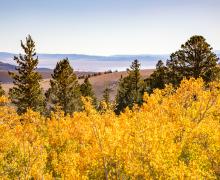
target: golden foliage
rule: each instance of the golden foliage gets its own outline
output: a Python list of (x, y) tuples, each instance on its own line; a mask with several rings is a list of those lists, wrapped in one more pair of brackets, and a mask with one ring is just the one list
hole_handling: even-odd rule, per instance
[(52, 114), (50, 118), (46, 118), (35, 112), (29, 110), (24, 114), (19, 116), (14, 109), (7, 104), (7, 98), (3, 97), (0, 98), (0, 177), (3, 179), (12, 179), (16, 178), (25, 179), (51, 179), (55, 178), (68, 179), (216, 179), (220, 178), (220, 82), (215, 82), (205, 85), (202, 79), (192, 79), (188, 80), (183, 80), (179, 88), (176, 90), (170, 85), (163, 90), (156, 89), (152, 95), (144, 95), (145, 102), (141, 107), (135, 106), (132, 110), (126, 109), (124, 113), (116, 116), (113, 111), (107, 108), (105, 111), (97, 112), (93, 107), (88, 99), (83, 99), (85, 108), (83, 112), (74, 113), (73, 116), (65, 116), (62, 111), (58, 110)]

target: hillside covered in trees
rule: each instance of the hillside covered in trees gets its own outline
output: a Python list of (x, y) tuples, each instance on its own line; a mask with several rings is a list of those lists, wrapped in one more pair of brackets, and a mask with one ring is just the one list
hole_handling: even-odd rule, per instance
[(116, 97), (114, 101), (110, 101), (109, 94), (111, 90), (108, 86), (104, 89), (101, 101), (96, 98), (89, 77), (85, 76), (83, 83), (79, 83), (76, 75), (67, 58), (58, 62), (51, 76), (49, 88), (45, 93), (40, 84), (42, 77), (37, 70), (38, 60), (33, 39), (29, 35), (21, 45), (23, 51), (20, 55), (13, 58), (17, 64), (16, 72), (9, 72), (14, 84), (7, 96), (0, 85), (0, 178), (5, 179), (127, 179), (220, 179), (220, 69), (218, 65), (218, 58), (204, 37), (195, 35), (185, 42), (178, 51), (172, 53), (165, 65), (160, 59), (155, 70), (149, 77), (145, 78), (140, 74), (140, 63), (136, 59), (127, 70), (127, 75), (119, 79)]

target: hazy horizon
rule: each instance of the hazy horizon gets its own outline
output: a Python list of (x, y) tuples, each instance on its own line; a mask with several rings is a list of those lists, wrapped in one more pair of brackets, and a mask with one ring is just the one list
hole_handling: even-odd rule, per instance
[[(160, 59), (166, 60), (167, 59), (167, 55), (132, 55), (116, 56), (118, 55), (112, 56), (91, 56), (87, 55), (69, 54), (37, 54), (39, 61), (38, 67), (41, 68), (47, 68), (54, 69), (58, 61), (65, 58), (68, 58), (74, 70), (81, 71), (92, 71), (97, 72), (110, 70), (114, 71), (116, 70), (121, 71), (125, 71), (130, 65), (134, 59), (138, 59), (140, 61), (142, 70), (143, 69), (151, 69), (155, 68), (155, 66), (156, 62)], [(0, 52), (0, 62), (16, 65), (16, 63), (13, 59), (14, 54)]]

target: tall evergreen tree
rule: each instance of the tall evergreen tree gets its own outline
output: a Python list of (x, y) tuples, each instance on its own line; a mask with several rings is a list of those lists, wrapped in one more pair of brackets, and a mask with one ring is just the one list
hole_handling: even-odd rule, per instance
[(161, 89), (165, 88), (165, 84), (166, 84), (168, 79), (167, 74), (167, 67), (165, 67), (163, 61), (161, 60), (160, 59), (156, 65), (156, 69), (150, 76), (150, 77), (145, 80), (147, 88), (147, 92), (150, 93), (154, 92), (153, 91), (153, 89), (157, 88)]
[(134, 60), (134, 62), (132, 62), (132, 64), (130, 68), (131, 69), (127, 69), (129, 75), (130, 81), (131, 85), (130, 83), (131, 89), (133, 90), (132, 94), (133, 92), (134, 103), (139, 103), (141, 97), (140, 96), (140, 82), (141, 78), (140, 71), (140, 62), (139, 64), (138, 60)]
[(114, 109), (113, 104), (110, 103), (110, 95), (111, 89), (107, 86), (106, 86), (103, 92), (102, 98), (99, 104), (98, 110), (101, 112), (104, 112), (108, 109), (114, 110), (112, 109)]
[(108, 87), (106, 87), (103, 92), (103, 101), (108, 105), (110, 102), (110, 95), (111, 89)]
[(52, 79), (50, 81), (50, 87), (46, 93), (46, 96), (48, 101), (48, 105), (52, 111), (53, 110), (54, 110), (55, 105), (59, 105), (66, 115), (67, 113), (71, 114), (76, 111), (78, 111), (82, 109), (81, 95), (80, 90), (80, 86), (78, 82), (77, 77), (69, 63), (69, 60), (66, 58), (57, 63), (57, 64), (52, 75)]
[[(218, 59), (217, 55), (212, 51), (212, 47), (206, 42), (205, 38), (201, 36), (195, 35), (190, 38), (186, 43), (181, 45), (181, 49), (171, 54), (170, 59), (166, 63), (166, 67), (157, 68), (156, 71), (145, 81), (151, 81), (148, 88), (150, 89), (159, 88), (163, 88), (166, 83), (171, 83), (175, 86), (178, 86), (181, 81), (184, 77), (187, 78), (193, 77), (196, 78), (202, 77), (206, 83), (214, 80), (219, 77), (220, 69), (217, 65)], [(160, 77), (161, 82), (158, 81)]]
[(5, 92), (2, 87), (1, 82), (0, 85), (0, 97), (4, 95), (5, 93)]
[(87, 75), (86, 78), (85, 78), (83, 83), (80, 85), (80, 89), (82, 96), (86, 97), (87, 96), (94, 98), (94, 92), (91, 84), (89, 80), (89, 78)]
[(85, 97), (90, 97), (92, 100), (93, 105), (97, 106), (96, 105), (96, 99), (95, 94), (93, 90), (92, 85), (89, 80), (89, 78), (87, 75), (85, 79), (84, 80), (84, 81), (80, 86), (81, 95)]
[(206, 41), (204, 37), (200, 36), (192, 36), (185, 44), (181, 45), (181, 49), (171, 54), (170, 58), (171, 59), (167, 61), (167, 66), (169, 70), (169, 77), (171, 78), (171, 82), (174, 84), (179, 84), (183, 77), (190, 78), (188, 77), (193, 77), (197, 78), (201, 77), (207, 82), (209, 82), (213, 80), (217, 77), (219, 69), (217, 66), (218, 58), (214, 52), (212, 52), (212, 48)]
[(36, 71), (37, 66), (38, 62), (38, 57), (36, 57), (35, 46), (35, 44), (30, 35), (26, 38), (26, 40), (25, 45), (21, 40), (21, 46), (24, 51), (24, 55), (15, 56), (14, 59), (18, 65), (16, 68), (17, 72), (9, 72), (9, 74), (13, 79), (14, 87), (9, 90), (9, 95), (11, 99), (13, 104), (17, 105), (17, 112), (20, 114), (26, 112), (27, 108), (30, 108), (36, 111), (43, 113), (45, 105), (45, 97), (44, 97), (42, 88), (40, 86), (41, 75)]
[(115, 112), (118, 114), (126, 107), (132, 108), (134, 104), (140, 104), (142, 103), (143, 89), (143, 83), (141, 79), (140, 72), (140, 65), (138, 61), (139, 60), (134, 60), (134, 61), (130, 67), (130, 69), (127, 69), (128, 76), (125, 77), (120, 79), (119, 84), (119, 85), (116, 97), (116, 107)]

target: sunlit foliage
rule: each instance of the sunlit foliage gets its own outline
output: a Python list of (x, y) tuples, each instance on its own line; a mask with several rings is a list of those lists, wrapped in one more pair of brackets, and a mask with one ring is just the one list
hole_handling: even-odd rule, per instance
[(220, 82), (211, 82), (209, 86), (205, 86), (202, 79), (191, 79), (189, 80), (183, 80), (178, 89), (176, 90), (170, 85), (161, 90), (156, 89), (150, 96), (146, 94), (144, 96), (144, 102), (142, 106), (134, 106), (132, 110), (128, 108), (118, 116), (110, 109), (99, 112), (93, 107), (88, 99), (83, 99), (85, 109), (81, 112), (75, 112), (73, 116), (65, 115), (65, 113), (59, 109), (51, 114), (51, 118), (46, 118), (38, 113), (28, 110), (24, 115), (18, 115), (14, 109), (8, 105), (8, 100), (4, 97), (0, 97), (0, 175), (1, 179), (52, 179), (56, 178), (67, 179), (220, 179)]

